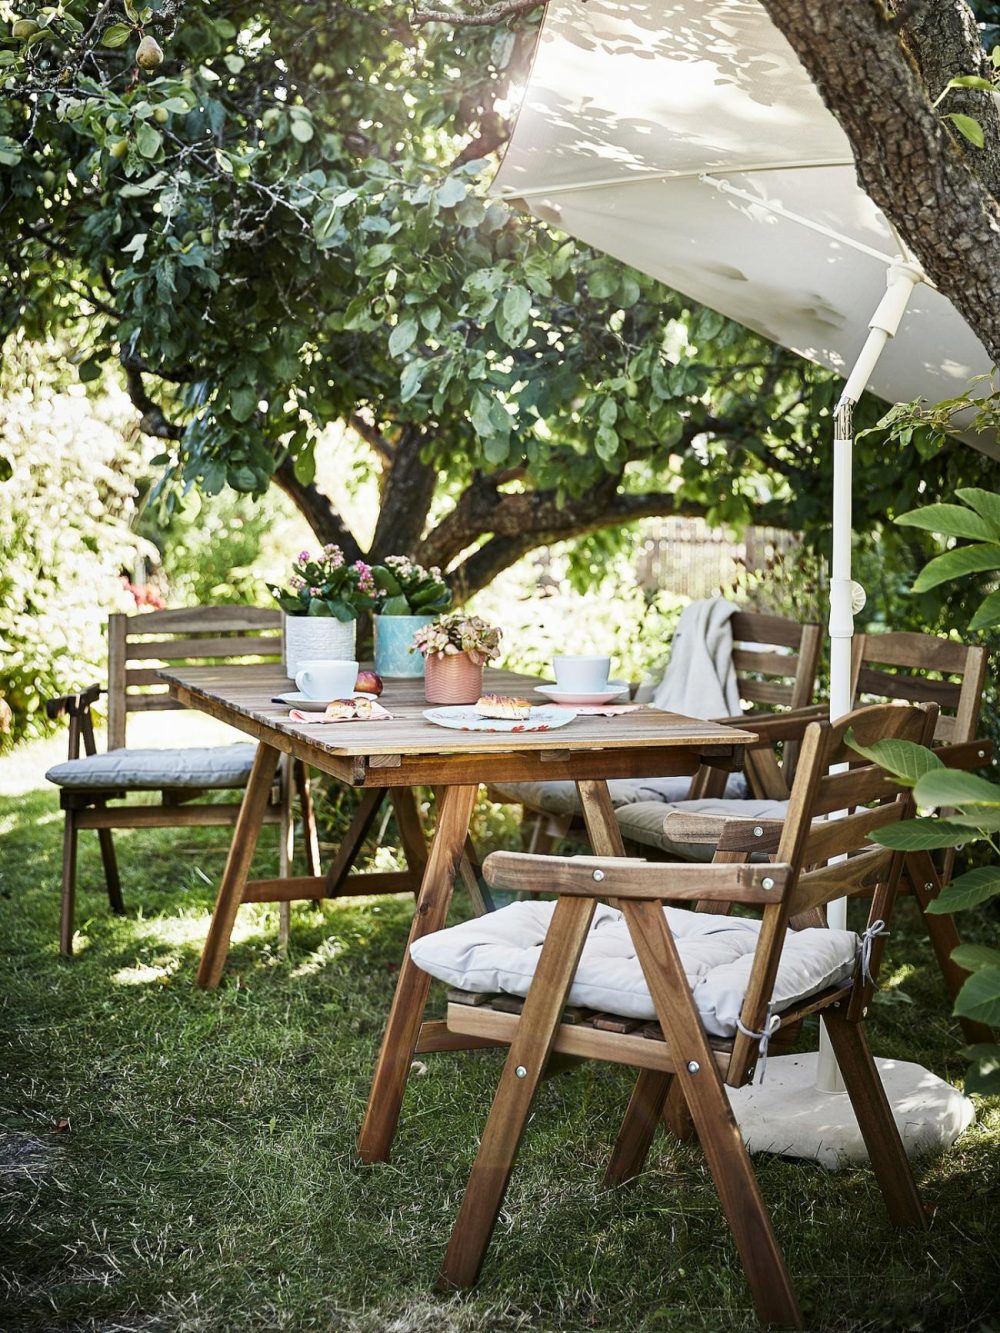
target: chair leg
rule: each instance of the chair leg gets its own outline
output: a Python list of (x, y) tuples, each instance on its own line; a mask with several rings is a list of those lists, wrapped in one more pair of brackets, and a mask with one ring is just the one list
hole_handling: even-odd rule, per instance
[[(281, 807), (279, 829), (279, 878), (287, 880), (291, 871), (294, 854), (294, 825), (292, 800), (293, 794), (291, 759), (285, 755), (279, 764), (279, 786)], [(290, 940), (291, 901), (284, 901), (279, 904), (279, 953), (284, 957), (288, 952)]]
[(899, 1225), (926, 1228), (927, 1219), (898, 1129), (861, 1025), (848, 1020), (832, 1009), (826, 1009), (822, 1016), (879, 1184), (891, 1219)]
[(307, 871), (310, 876), (318, 877), (321, 873), (318, 833), (308, 771), (303, 761), (296, 759), (292, 761), (294, 782), (299, 795), (303, 822), (303, 839)]
[(696, 1139), (696, 1131), (687, 1102), (679, 1082), (675, 1080), (667, 1096), (663, 1112), (663, 1120), (667, 1129), (674, 1138), (682, 1142), (689, 1142)]
[(643, 1069), (639, 1074), (630, 1099), (603, 1182), (606, 1189), (630, 1182), (642, 1172), (674, 1079), (674, 1075)]
[(678, 1062), (676, 1077), (685, 1097), (761, 1319), (786, 1327), (803, 1328), (803, 1321), (787, 1269), (744, 1142), (730, 1105), (715, 1058), (702, 1025), (675, 944), (659, 904), (652, 902), (624, 902), (621, 906), (668, 1044)]
[(75, 810), (65, 809), (63, 849), (60, 926), (60, 953), (66, 957), (72, 957), (73, 947), (78, 830)]
[(107, 890), (110, 906), (113, 913), (120, 916), (125, 915), (125, 907), (122, 894), (116, 856), (111, 829), (102, 828), (98, 830), (98, 835)]
[(492, 1235), (537, 1087), (540, 1083), (596, 905), (593, 899), (563, 897), (558, 900), (531, 986), (508, 1055), (442, 1267), (439, 1283), (444, 1286), (470, 1287), (476, 1281)]

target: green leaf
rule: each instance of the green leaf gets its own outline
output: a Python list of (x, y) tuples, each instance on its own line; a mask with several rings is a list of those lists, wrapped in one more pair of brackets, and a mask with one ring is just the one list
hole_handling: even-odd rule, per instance
[(979, 1043), (968, 1048), (965, 1052), (971, 1063), (966, 1073), (965, 1084), (965, 1092), (985, 1096), (994, 1096), (1000, 1093), (1000, 1045), (993, 1043)]
[(305, 486), (309, 485), (314, 481), (316, 473), (316, 458), (314, 448), (308, 447), (300, 452), (295, 458), (293, 465), (294, 476), (299, 483)]
[(970, 1018), (992, 1026), (1000, 1026), (1000, 967), (987, 967), (974, 972), (963, 985), (956, 999), (953, 1013), (957, 1016)]
[(914, 795), (918, 804), (925, 807), (957, 806), (965, 810), (968, 806), (1000, 808), (1000, 786), (969, 772), (942, 767), (933, 772), (925, 773), (916, 784)]
[(467, 191), (466, 185), (459, 177), (452, 176), (447, 178), (443, 184), (436, 190), (436, 198), (439, 205), (443, 208), (450, 208), (461, 202), (465, 198)]
[(290, 127), (292, 136), (299, 142), (304, 144), (310, 142), (314, 136), (314, 128), (310, 120), (300, 117), (292, 118)]
[(979, 487), (966, 487), (957, 489), (955, 493), (958, 499), (969, 506), (985, 519), (1000, 539), (1000, 493), (989, 491)]
[(388, 349), (391, 355), (395, 357), (401, 355), (413, 345), (417, 337), (419, 326), (416, 317), (410, 315), (399, 321), (390, 334), (388, 342)]
[(966, 88), (977, 89), (992, 92), (997, 90), (994, 84), (988, 79), (973, 75), (965, 75), (955, 77), (949, 80), (946, 86), (948, 89), (955, 88)]
[(964, 138), (978, 148), (983, 148), (985, 141), (984, 131), (980, 123), (970, 116), (959, 113), (949, 113), (943, 118), (952, 121), (955, 127)]
[(13, 466), (9, 459), (4, 455), (0, 455), (0, 483), (4, 483), (10, 480), (13, 475)]
[(162, 144), (162, 136), (150, 122), (144, 120), (139, 123), (136, 133), (136, 145), (140, 155), (148, 159), (156, 156)]
[(379, 608), (379, 615), (406, 615), (410, 613), (409, 603), (404, 595), (400, 594), (386, 599)]
[(971, 840), (972, 835), (968, 828), (936, 818), (918, 818), (893, 825), (869, 834), (871, 842), (893, 849), (910, 851), (957, 847)]
[(944, 767), (939, 757), (930, 749), (909, 741), (893, 739), (879, 741), (870, 746), (863, 746), (854, 735), (853, 730), (849, 730), (844, 741), (850, 748), (878, 765), (911, 786), (927, 773)]
[(504, 297), (502, 309), (504, 317), (509, 324), (516, 327), (526, 322), (530, 314), (531, 304), (531, 295), (527, 289), (519, 285), (513, 285), (507, 291)]
[(1000, 866), (987, 866), (976, 868), (964, 873), (942, 889), (925, 910), (931, 914), (946, 915), (976, 907), (1000, 894)]
[(0, 135), (0, 164), (10, 166), (17, 165), (21, 159), (24, 147), (16, 140), (6, 135)]
[(952, 960), (965, 970), (972, 972), (985, 967), (993, 967), (1000, 968), (1000, 950), (979, 944), (963, 944), (954, 949), (950, 955)]
[(122, 47), (130, 37), (133, 28), (125, 24), (117, 23), (109, 26), (103, 33), (101, 39), (101, 45), (108, 48), (115, 49)]
[(913, 592), (918, 593), (925, 592), (945, 582), (959, 578), (971, 573), (987, 571), (1000, 568), (1000, 544), (991, 542), (954, 548), (932, 559), (919, 574), (913, 585)]
[(1000, 588), (990, 594), (981, 602), (968, 626), (969, 630), (978, 630), (991, 628), (1000, 623)]
[(895, 520), (900, 525), (914, 527), (952, 537), (970, 539), (976, 541), (1000, 541), (1000, 529), (994, 529), (984, 517), (959, 504), (934, 504), (901, 515)]
[(227, 479), (230, 486), (236, 491), (249, 494), (256, 490), (258, 485), (258, 475), (251, 467), (241, 466), (236, 468), (232, 468), (227, 471)]
[(258, 396), (254, 389), (247, 387), (242, 387), (235, 390), (230, 397), (229, 406), (230, 413), (237, 422), (247, 422), (257, 408)]

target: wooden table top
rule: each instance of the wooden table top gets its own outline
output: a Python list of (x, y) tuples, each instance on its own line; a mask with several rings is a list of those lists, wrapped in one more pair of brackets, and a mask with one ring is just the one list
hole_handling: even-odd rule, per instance
[[(426, 704), (423, 679), (387, 681), (380, 701), (393, 715), (392, 720), (324, 724), (291, 722), (288, 707), (271, 701), (295, 686), (275, 664), (251, 666), (168, 667), (158, 672), (178, 700), (330, 772), (341, 773), (347, 763), (357, 783), (361, 760), (381, 769), (398, 767), (405, 758), (478, 757), (492, 771), (494, 758), (518, 759), (527, 764), (586, 755), (628, 751), (638, 775), (664, 772), (653, 757), (656, 752), (686, 752), (684, 766), (673, 771), (689, 771), (701, 753), (731, 754), (754, 739), (754, 733), (644, 707), (616, 716), (579, 716), (566, 726), (551, 731), (513, 733), (466, 732), (439, 727), (422, 717)], [(489, 667), (484, 674), (483, 692), (528, 696), (540, 679)], [(595, 776), (588, 772), (562, 774), (556, 761), (537, 777)], [(618, 776), (625, 756), (620, 754), (607, 776)], [(490, 771), (479, 780), (503, 780), (499, 773)]]

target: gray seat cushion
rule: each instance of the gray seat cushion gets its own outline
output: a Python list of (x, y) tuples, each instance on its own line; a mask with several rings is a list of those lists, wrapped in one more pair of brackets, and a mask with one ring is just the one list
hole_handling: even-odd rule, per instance
[(785, 819), (788, 802), (775, 800), (706, 798), (665, 804), (659, 801), (634, 803), (615, 812), (623, 837), (629, 841), (658, 849), (680, 860), (710, 862), (715, 849), (711, 843), (687, 843), (674, 841), (665, 830), (668, 816), (673, 813), (718, 817), (721, 826), (726, 819), (744, 819), (748, 821), (766, 819)]
[(247, 783), (257, 747), (255, 743), (235, 743), (221, 746), (205, 747), (131, 749), (122, 748), (61, 763), (48, 770), (45, 777), (58, 786), (90, 789), (157, 790), (164, 787), (207, 788), (219, 789), (244, 787)]
[[(527, 809), (555, 816), (577, 816), (583, 814), (574, 782), (568, 781), (552, 781), (541, 783), (525, 783), (491, 784), (490, 790), (492, 797), (506, 803), (525, 805)], [(612, 802), (616, 809), (639, 803), (684, 801), (690, 788), (692, 778), (685, 776), (609, 780), (608, 787)], [(726, 796), (735, 799), (746, 796), (746, 781), (743, 773), (733, 773), (727, 779)]]

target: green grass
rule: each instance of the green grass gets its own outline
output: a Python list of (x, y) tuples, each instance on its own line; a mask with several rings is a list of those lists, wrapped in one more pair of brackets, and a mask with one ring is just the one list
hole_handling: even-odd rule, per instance
[[(276, 908), (242, 908), (225, 984), (211, 995), (193, 989), (192, 979), (225, 849), (225, 830), (117, 834), (129, 917), (108, 914), (94, 835), (81, 836), (80, 954), (68, 964), (55, 951), (61, 823), (54, 795), (37, 792), (0, 808), (0, 927), (3, 933), (0, 1030), (0, 1326), (5, 1330), (396, 1330), (736, 1330), (756, 1327), (746, 1288), (699, 1151), (659, 1139), (648, 1171), (634, 1187), (606, 1193), (598, 1185), (631, 1082), (626, 1071), (590, 1066), (544, 1083), (480, 1286), (468, 1297), (439, 1297), (434, 1282), (499, 1069), (497, 1053), (425, 1057), (426, 1074), (411, 1079), (392, 1164), (362, 1169), (353, 1148), (410, 911), (404, 900), (378, 899), (294, 911), (292, 955), (276, 955)], [(837, 1330), (961, 1330), (987, 1327), (997, 1308), (1000, 1117), (996, 1105), (980, 1104), (980, 1121), (945, 1157), (919, 1164), (919, 1182), (935, 1217), (927, 1235), (899, 1234), (888, 1224), (871, 1174), (761, 1159), (758, 1170), (811, 1328)], [(877, 1053), (918, 1060), (955, 1081), (962, 1077), (960, 1043), (915, 918), (904, 909), (890, 942), (891, 998), (874, 1007), (870, 1034)], [(274, 871), (274, 835), (265, 832), (260, 863)]]

